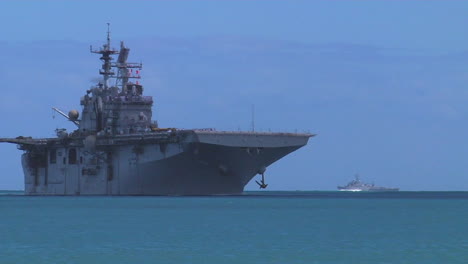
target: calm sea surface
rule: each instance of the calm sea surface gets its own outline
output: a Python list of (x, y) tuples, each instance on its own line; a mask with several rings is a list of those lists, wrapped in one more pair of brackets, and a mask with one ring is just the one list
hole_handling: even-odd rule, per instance
[(455, 263), (468, 263), (468, 192), (403, 192), (388, 194), (346, 194), (335, 192), (254, 192), (241, 196), (199, 197), (26, 197), (13, 192), (0, 191), (0, 263), (220, 263)]

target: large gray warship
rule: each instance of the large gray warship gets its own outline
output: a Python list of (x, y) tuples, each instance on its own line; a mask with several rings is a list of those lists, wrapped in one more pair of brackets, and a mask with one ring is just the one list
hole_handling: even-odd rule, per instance
[(361, 181), (359, 175), (355, 175), (355, 179), (350, 182), (345, 186), (339, 186), (337, 187), (339, 191), (363, 192), (394, 192), (399, 191), (399, 188), (390, 188), (378, 186), (376, 186), (372, 184), (365, 183)]
[[(30, 195), (192, 195), (237, 194), (242, 193), (245, 185), (256, 175), (261, 175), (260, 188), (266, 188), (264, 176), (267, 167), (281, 158), (307, 144), (309, 138), (314, 135), (307, 133), (278, 133), (219, 131), (212, 129), (190, 129), (160, 128), (156, 121), (152, 121), (153, 97), (143, 95), (143, 87), (138, 81), (142, 64), (127, 62), (130, 49), (121, 42), (120, 50), (111, 48), (110, 34), (108, 29), (106, 43), (98, 50), (91, 49), (92, 53), (99, 54), (103, 64), (99, 72), (103, 76), (102, 81), (87, 91), (80, 101), (82, 108), (81, 119), (78, 110), (71, 110), (68, 114), (54, 108), (59, 113), (77, 126), (77, 130), (69, 133), (64, 129), (56, 130), (57, 138), (33, 138), (29, 137), (1, 138), (0, 142), (17, 144), (19, 149), (24, 151), (22, 157), (25, 185), (25, 194)], [(115, 84), (109, 84), (114, 78)]]

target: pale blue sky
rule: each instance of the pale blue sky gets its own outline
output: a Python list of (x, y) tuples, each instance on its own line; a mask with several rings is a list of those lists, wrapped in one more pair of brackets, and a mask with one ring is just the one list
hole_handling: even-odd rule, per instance
[[(111, 22), (114, 47), (122, 39), (132, 47), (131, 60), (143, 62), (145, 91), (155, 97), (155, 116), (163, 125), (183, 127), (215, 127), (219, 129), (247, 129), (250, 123), (250, 105), (256, 103), (258, 129), (307, 130), (320, 134), (304, 148), (280, 161), (267, 170), (267, 178), (272, 189), (302, 190), (331, 189), (350, 180), (356, 172), (377, 184), (396, 186), (408, 190), (468, 190), (468, 144), (465, 137), (468, 132), (468, 15), (468, 1), (187, 1), (0, 1), (2, 31), (0, 35), (0, 48), (4, 49), (0, 61), (0, 77), (5, 83), (0, 101), (1, 130), (0, 137), (29, 136), (51, 136), (54, 129), (63, 126), (74, 128), (60, 119), (52, 120), (50, 107), (57, 106), (66, 110), (79, 107), (79, 98), (89, 86), (99, 66), (98, 57), (88, 53), (89, 44), (97, 45), (105, 38), (106, 22)], [(19, 152), (14, 146), (2, 144), (0, 148), (2, 174), (0, 178), (0, 189), (23, 189), (23, 182)]]
[(180, 36), (231, 35), (265, 37), (276, 39), (301, 41), (310, 43), (323, 42), (339, 42), (375, 45), (394, 48), (409, 48), (442, 51), (464, 50), (467, 45), (466, 31), (468, 3), (464, 1), (313, 1), (309, 0), (273, 1), (179, 1), (2, 1), (0, 5), (2, 12), (0, 22), (4, 25), (0, 39), (6, 41), (63, 40), (75, 40), (86, 41), (99, 39), (102, 34), (102, 25), (106, 22), (110, 21), (118, 35), (125, 38), (153, 36)]

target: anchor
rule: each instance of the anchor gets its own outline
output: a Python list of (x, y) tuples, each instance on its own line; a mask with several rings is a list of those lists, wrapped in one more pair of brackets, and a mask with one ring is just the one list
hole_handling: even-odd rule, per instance
[(260, 182), (256, 181), (255, 181), (259, 186), (260, 189), (267, 189), (265, 188), (269, 185), (265, 183), (264, 174), (265, 173), (261, 173), (262, 177)]

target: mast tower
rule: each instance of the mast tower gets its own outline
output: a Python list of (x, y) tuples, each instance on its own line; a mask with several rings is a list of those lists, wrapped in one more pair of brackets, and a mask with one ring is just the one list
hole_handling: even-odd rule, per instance
[(110, 56), (112, 55), (120, 53), (119, 52), (111, 47), (110, 44), (110, 23), (107, 23), (108, 28), (107, 33), (107, 42), (98, 50), (93, 50), (92, 46), (90, 46), (90, 52), (92, 53), (101, 54), (101, 56), (100, 60), (103, 61), (102, 70), (101, 68), (99, 72), (102, 76), (103, 74), (104, 82), (104, 89), (108, 89), (109, 87), (108, 81), (111, 77), (115, 75), (115, 74), (112, 70), (112, 65), (111, 61), (114, 59)]

